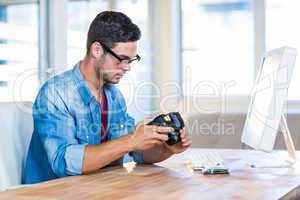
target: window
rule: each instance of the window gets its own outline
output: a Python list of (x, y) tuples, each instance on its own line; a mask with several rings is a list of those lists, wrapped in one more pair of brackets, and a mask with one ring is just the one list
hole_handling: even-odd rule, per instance
[(5, 4), (0, 1), (0, 75), (0, 101), (25, 100), (33, 101), (37, 91), (38, 83), (38, 40), (38, 3), (18, 4)]
[(142, 32), (142, 39), (139, 41), (138, 52), (142, 59), (137, 65), (134, 65), (129, 73), (122, 80), (118, 86), (121, 90), (126, 100), (129, 113), (138, 120), (142, 118), (146, 115), (152, 112), (151, 106), (152, 106), (150, 98), (143, 98), (151, 93), (151, 89), (143, 86), (142, 82), (149, 81), (151, 77), (150, 74), (150, 43), (148, 37), (148, 0), (134, 0), (136, 1), (128, 0), (117, 1), (103, 0), (77, 0), (75, 1), (68, 1), (68, 49), (67, 53), (68, 57), (68, 66), (71, 67), (77, 62), (83, 58), (86, 52), (86, 41), (87, 33), (90, 23), (98, 13), (102, 11), (115, 9), (124, 13), (130, 17), (134, 23), (136, 23), (140, 28)]
[(239, 96), (248, 95), (253, 84), (254, 76), (254, 53), (253, 55), (254, 43), (253, 26), (254, 24), (251, 0), (194, 0), (182, 0), (182, 57), (183, 71), (182, 76), (184, 94), (189, 96), (194, 95), (218, 97), (222, 95), (230, 95)]
[(130, 0), (123, 0), (118, 2), (116, 6), (117, 10), (125, 13), (138, 25), (141, 30), (142, 34), (142, 38), (138, 43), (138, 52), (142, 59), (138, 64), (131, 68), (131, 70), (127, 76), (121, 82), (119, 86), (125, 96), (129, 112), (138, 120), (144, 118), (145, 116), (153, 114), (152, 101), (151, 96), (152, 92), (151, 83), (151, 60), (149, 32), (148, 27), (149, 27), (148, 12), (148, 0), (138, 0), (134, 1)]
[(300, 10), (300, 2), (297, 0), (284, 0), (286, 1), (278, 0), (266, 0), (266, 46), (267, 50), (269, 50), (283, 46), (289, 46), (297, 48), (298, 54), (290, 87), (289, 92), (289, 100), (300, 100), (300, 94), (299, 90), (300, 80), (298, 76), (300, 73), (300, 63), (299, 59), (300, 49), (300, 28), (296, 22), (300, 17), (299, 8)]
[(89, 25), (98, 13), (104, 10), (110, 10), (111, 6), (108, 0), (93, 0), (89, 1), (85, 0), (78, 1), (69, 1), (67, 5), (68, 7), (67, 11), (68, 19), (67, 46), (68, 44), (67, 55), (67, 61), (69, 67), (73, 67), (77, 62), (83, 58), (86, 52), (86, 43), (87, 33)]

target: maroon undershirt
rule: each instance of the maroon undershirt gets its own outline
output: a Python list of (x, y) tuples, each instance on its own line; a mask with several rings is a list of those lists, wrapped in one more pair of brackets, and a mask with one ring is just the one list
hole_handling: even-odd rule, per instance
[(101, 112), (101, 134), (100, 132), (101, 143), (105, 142), (107, 138), (106, 132), (107, 126), (107, 122), (108, 106), (106, 96), (103, 90), (103, 93), (100, 106)]

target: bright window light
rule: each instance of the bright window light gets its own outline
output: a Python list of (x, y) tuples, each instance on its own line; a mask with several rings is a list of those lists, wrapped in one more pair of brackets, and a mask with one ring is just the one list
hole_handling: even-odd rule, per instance
[(182, 43), (183, 47), (182, 52), (183, 74), (182, 72), (183, 88), (185, 95), (191, 96), (198, 95), (208, 97), (217, 97), (227, 95), (243, 96), (249, 94), (254, 81), (254, 36), (253, 32), (254, 20), (252, 9), (252, 1), (250, 0), (190, 0), (182, 0), (182, 35), (183, 39)]
[(300, 6), (300, 0), (284, 0), (286, 1), (278, 0), (266, 0), (266, 46), (267, 50), (269, 50), (283, 46), (290, 46), (296, 48), (298, 52), (298, 54), (290, 87), (289, 92), (289, 100), (300, 100), (300, 81), (299, 77), (300, 71), (300, 26), (298, 26), (296, 22), (300, 17), (300, 12), (299, 14)]

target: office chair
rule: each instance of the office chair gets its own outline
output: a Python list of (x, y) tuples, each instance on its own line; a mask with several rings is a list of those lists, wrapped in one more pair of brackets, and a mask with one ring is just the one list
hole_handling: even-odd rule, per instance
[(29, 102), (0, 102), (0, 143), (0, 191), (6, 190), (13, 186), (19, 185), (21, 184), (22, 172), (23, 166), (26, 159), (26, 155), (29, 145), (33, 129), (33, 123), (32, 119), (31, 110), (32, 104)]

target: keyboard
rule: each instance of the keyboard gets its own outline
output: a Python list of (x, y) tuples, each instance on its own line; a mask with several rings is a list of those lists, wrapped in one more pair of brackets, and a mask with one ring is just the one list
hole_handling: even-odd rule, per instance
[(195, 170), (200, 170), (217, 167), (222, 165), (223, 164), (223, 160), (220, 155), (214, 152), (204, 152), (202, 153), (198, 153), (195, 155), (191, 155), (189, 159), (190, 159), (192, 167)]

